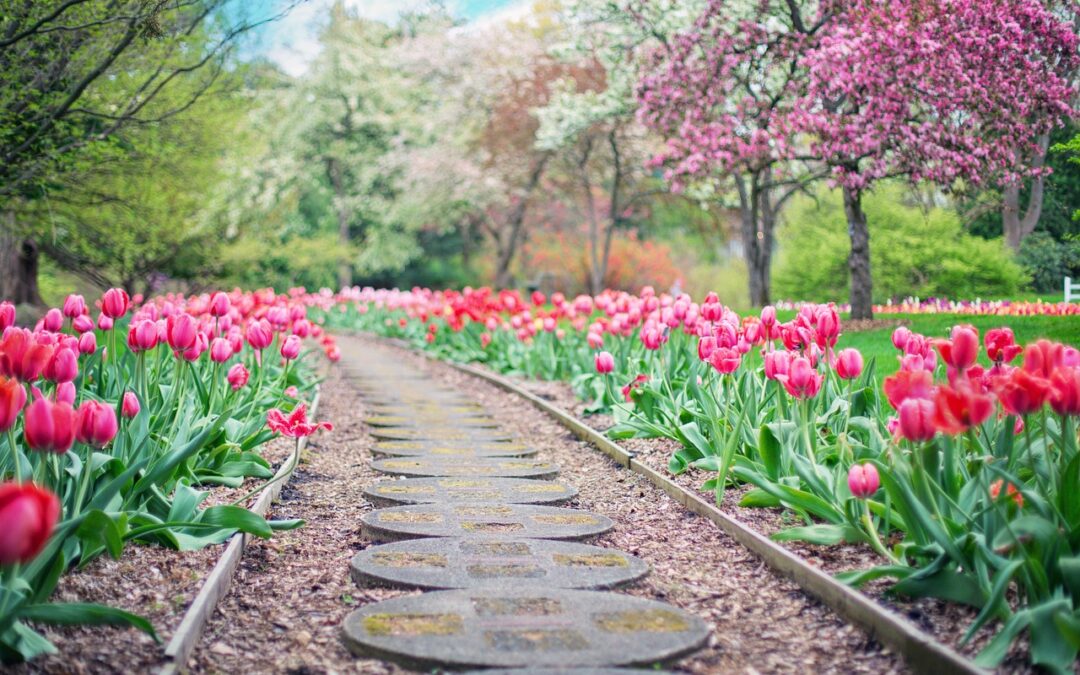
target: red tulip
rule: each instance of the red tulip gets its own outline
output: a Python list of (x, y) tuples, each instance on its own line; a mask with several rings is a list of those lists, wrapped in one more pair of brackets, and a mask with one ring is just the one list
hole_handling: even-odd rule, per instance
[(1015, 343), (1015, 337), (1013, 331), (1007, 327), (1000, 327), (988, 330), (984, 337), (987, 357), (995, 363), (1007, 363), (1012, 361), (1023, 349)]
[(5, 524), (0, 530), (0, 565), (11, 565), (30, 562), (44, 547), (52, 533), (61, 511), (60, 502), (52, 492), (31, 483), (0, 483), (0, 523)]
[(929, 398), (933, 388), (933, 382), (931, 372), (923, 370), (901, 370), (891, 376), (885, 378), (883, 382), (883, 388), (887, 398), (894, 409), (898, 409), (900, 404), (908, 398)]
[(960, 382), (955, 387), (943, 386), (938, 389), (934, 397), (934, 425), (940, 431), (947, 434), (959, 434), (985, 421), (993, 411), (993, 400), (991, 396), (983, 394), (966, 382)]
[(278, 409), (273, 409), (268, 412), (267, 419), (268, 428), (287, 437), (298, 438), (311, 435), (321, 429), (332, 430), (333, 426), (329, 422), (312, 423), (307, 420), (305, 404), (299, 403), (288, 416)]
[(75, 420), (76, 438), (84, 444), (99, 447), (104, 447), (115, 437), (118, 427), (114, 409), (110, 406), (96, 400), (87, 400), (77, 409)]
[(136, 394), (132, 391), (128, 391), (123, 395), (121, 412), (122, 416), (129, 419), (136, 417), (141, 410), (140, 403)]
[(210, 357), (212, 361), (219, 364), (227, 361), (233, 356), (233, 349), (231, 344), (228, 339), (219, 337), (211, 341), (210, 350)]
[(863, 464), (854, 464), (849, 468), (848, 485), (853, 496), (859, 499), (866, 499), (872, 496), (878, 489), (880, 485), (880, 477), (876, 468), (873, 464), (869, 463)]
[(611, 373), (614, 369), (614, 360), (613, 355), (606, 351), (602, 351), (595, 355), (595, 367), (597, 372), (601, 374)]
[(24, 417), (24, 439), (31, 449), (41, 451), (49, 451), (60, 454), (69, 450), (75, 439), (75, 412), (70, 404), (61, 402), (55, 403), (43, 397), (36, 400), (27, 407)]
[[(1040, 410), (1047, 401), (1050, 393), (1050, 382), (1044, 378), (1033, 375), (1027, 370), (1018, 367), (1000, 380), (997, 395), (1003, 406), (1010, 414), (1019, 415), (1025, 415)], [(1025, 355), (1025, 365), (1027, 360)]]
[(119, 288), (113, 288), (105, 292), (102, 298), (102, 311), (105, 316), (111, 319), (115, 319), (123, 317), (128, 311), (130, 307), (131, 301), (127, 292)]
[(234, 391), (238, 390), (246, 385), (249, 379), (249, 372), (243, 364), (237, 363), (229, 369), (227, 376), (227, 380)]
[(10, 328), (5, 331), (3, 339), (0, 343), (0, 374), (16, 378), (24, 382), (31, 382), (39, 377), (53, 355), (54, 345), (39, 341), (36, 335), (25, 329)]
[(841, 378), (850, 380), (859, 377), (863, 369), (864, 365), (863, 357), (857, 349), (852, 348), (848, 348), (839, 351), (836, 355), (836, 364), (835, 368), (838, 376)]
[(1051, 377), (1049, 397), (1051, 407), (1058, 415), (1080, 415), (1080, 370), (1073, 368), (1058, 368)]
[(902, 401), (898, 409), (898, 429), (902, 437), (914, 442), (920, 442), (930, 440), (936, 433), (934, 421), (935, 406), (933, 401), (927, 399), (909, 398)]
[(0, 375), (0, 432), (7, 432), (15, 423), (26, 402), (26, 392), (24, 388), (17, 380)]
[[(1018, 508), (1022, 508), (1024, 503), (1024, 498), (1014, 484), (1010, 483), (1006, 485), (1006, 496), (1011, 499)], [(1002, 487), (1005, 485), (1003, 479), (998, 479), (990, 485), (989, 492), (991, 499), (996, 502), (999, 499)]]

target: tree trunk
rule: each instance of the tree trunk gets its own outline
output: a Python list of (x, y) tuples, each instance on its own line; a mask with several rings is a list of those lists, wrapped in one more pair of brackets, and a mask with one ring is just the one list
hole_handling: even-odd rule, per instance
[(15, 212), (9, 210), (4, 216), (3, 226), (0, 230), (0, 301), (7, 300), (17, 305), (26, 304), (38, 307), (45, 306), (39, 292), (38, 281), (39, 248), (34, 240), (16, 234), (16, 219)]
[(869, 319), (873, 318), (872, 301), (872, 280), (870, 254), (870, 238), (867, 220), (861, 205), (861, 191), (845, 187), (843, 191), (844, 208), (848, 223), (851, 248), (849, 258), (851, 319)]
[(551, 153), (544, 153), (534, 164), (527, 183), (520, 192), (519, 200), (513, 207), (507, 219), (506, 225), (503, 229), (507, 235), (497, 238), (497, 260), (495, 277), (494, 281), (496, 288), (500, 289), (509, 287), (513, 280), (510, 272), (510, 268), (517, 251), (521, 238), (521, 233), (527, 209), (528, 199), (539, 183)]
[(338, 202), (336, 212), (338, 223), (338, 239), (342, 249), (337, 272), (339, 289), (343, 289), (352, 285), (352, 267), (347, 253), (350, 240), (349, 226), (351, 217), (343, 202), (345, 195), (344, 183), (340, 163), (335, 157), (327, 158), (327, 171), (335, 197)]
[[(1002, 213), (1003, 232), (1006, 245), (1014, 252), (1018, 252), (1024, 238), (1033, 232), (1040, 218), (1044, 195), (1045, 177), (1041, 175), (1032, 180), (1027, 207), (1023, 214), (1020, 213), (1020, 183), (1011, 184), (1004, 189)], [(1049, 143), (1049, 135), (1042, 135), (1037, 140), (1037, 148), (1031, 162), (1032, 168), (1041, 168), (1044, 164)]]
[(757, 307), (768, 305), (771, 300), (771, 261), (774, 237), (775, 214), (771, 208), (770, 191), (761, 184), (762, 176), (757, 173), (750, 175), (748, 186), (746, 177), (738, 176), (734, 179), (740, 199), (740, 232), (748, 274), (748, 286), (751, 305)]

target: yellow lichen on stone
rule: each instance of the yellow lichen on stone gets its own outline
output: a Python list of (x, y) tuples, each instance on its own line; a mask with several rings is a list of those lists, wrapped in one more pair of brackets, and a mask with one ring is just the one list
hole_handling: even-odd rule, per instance
[(398, 614), (382, 613), (368, 616), (363, 618), (363, 626), (367, 633), (373, 636), (414, 636), (437, 635), (454, 635), (464, 631), (464, 621), (460, 615), (452, 614), (428, 614), (410, 613)]
[(648, 632), (657, 633), (688, 631), (690, 627), (686, 620), (678, 614), (670, 610), (656, 609), (640, 611), (622, 611), (597, 615), (593, 617), (594, 623), (600, 628), (606, 631), (616, 633)]
[(629, 562), (625, 557), (618, 554), (557, 554), (553, 555), (553, 561), (558, 565), (570, 567), (629, 567)]

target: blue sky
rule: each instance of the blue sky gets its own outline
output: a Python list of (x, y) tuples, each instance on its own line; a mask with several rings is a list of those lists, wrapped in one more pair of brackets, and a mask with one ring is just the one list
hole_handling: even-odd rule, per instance
[[(283, 19), (268, 26), (260, 32), (255, 43), (249, 46), (250, 51), (264, 55), (293, 75), (301, 75), (318, 52), (317, 36), (320, 24), (325, 21), (334, 0), (305, 0)], [(507, 11), (522, 4), (523, 0), (443, 0), (452, 13), (472, 21), (499, 16), (500, 12)], [(391, 22), (403, 11), (416, 8), (428, 3), (424, 0), (344, 0), (346, 4), (364, 17)], [(253, 17), (268, 15), (284, 4), (283, 0), (255, 0), (244, 4), (245, 11), (251, 12)]]

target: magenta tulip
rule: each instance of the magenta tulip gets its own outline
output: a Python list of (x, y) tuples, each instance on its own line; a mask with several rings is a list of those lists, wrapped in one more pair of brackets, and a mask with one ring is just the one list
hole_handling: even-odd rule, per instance
[(880, 485), (880, 478), (876, 467), (870, 463), (863, 464), (855, 464), (850, 467), (848, 478), (848, 485), (852, 495), (859, 499), (866, 499), (872, 496), (878, 489)]
[(123, 395), (121, 412), (122, 416), (129, 419), (136, 417), (139, 413), (141, 409), (140, 402), (135, 392), (129, 391)]
[(52, 533), (61, 511), (60, 501), (53, 493), (32, 483), (8, 482), (0, 485), (0, 522), (5, 524), (0, 530), (0, 565), (8, 566), (31, 561), (44, 547)]
[(103, 295), (101, 304), (103, 315), (111, 319), (115, 319), (123, 317), (129, 310), (131, 303), (128, 293), (122, 289), (118, 288), (112, 288)]
[(859, 377), (863, 369), (864, 365), (863, 357), (857, 349), (852, 348), (848, 348), (839, 351), (836, 355), (836, 365), (835, 367), (837, 374), (840, 378), (850, 380)]
[(596, 371), (600, 374), (606, 374), (611, 373), (614, 369), (614, 358), (612, 354), (606, 351), (601, 351), (595, 355), (595, 365)]
[(76, 410), (75, 425), (76, 438), (82, 443), (96, 447), (103, 447), (113, 440), (117, 432), (118, 426), (114, 409), (110, 406), (96, 400), (87, 400)]
[(36, 400), (27, 407), (24, 416), (24, 439), (31, 449), (39, 451), (49, 451), (60, 454), (69, 450), (75, 438), (75, 411), (69, 403), (55, 403), (43, 397)]

